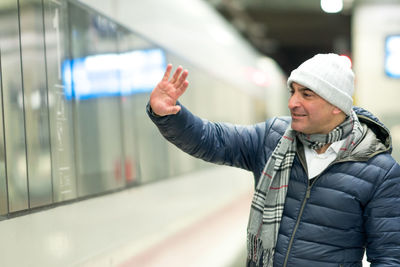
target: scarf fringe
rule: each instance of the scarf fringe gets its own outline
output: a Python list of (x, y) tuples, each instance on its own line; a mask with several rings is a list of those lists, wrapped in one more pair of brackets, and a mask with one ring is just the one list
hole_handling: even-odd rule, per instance
[(268, 267), (272, 267), (273, 265), (273, 259), (275, 251), (275, 248), (268, 249), (264, 249), (262, 244), (262, 240), (256, 235), (254, 235), (250, 233), (248, 233), (247, 238), (248, 256), (248, 260), (253, 261), (257, 266)]

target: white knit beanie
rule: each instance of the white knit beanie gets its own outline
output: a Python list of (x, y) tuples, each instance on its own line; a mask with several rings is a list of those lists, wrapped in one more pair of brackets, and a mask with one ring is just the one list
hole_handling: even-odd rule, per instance
[(287, 84), (290, 89), (292, 83), (295, 82), (310, 89), (330, 103), (339, 108), (348, 115), (350, 115), (353, 102), (352, 96), (354, 91), (354, 74), (351, 68), (351, 64), (348, 58), (331, 53), (329, 54), (318, 54), (303, 63), (296, 69), (292, 71), (290, 76), (287, 81)]

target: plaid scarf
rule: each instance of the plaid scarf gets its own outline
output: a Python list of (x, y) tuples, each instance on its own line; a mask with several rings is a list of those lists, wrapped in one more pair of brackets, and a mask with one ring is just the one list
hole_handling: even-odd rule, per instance
[(248, 261), (251, 261), (258, 266), (267, 267), (272, 267), (275, 249), (287, 191), (291, 168), (296, 154), (297, 138), (305, 145), (313, 149), (318, 149), (327, 144), (346, 139), (338, 155), (338, 159), (347, 156), (361, 138), (363, 130), (353, 109), (351, 115), (347, 117), (345, 121), (327, 134), (319, 134), (307, 135), (295, 131), (289, 126), (280, 140), (266, 164), (260, 178), (255, 191), (252, 202), (248, 227), (247, 232), (247, 245)]

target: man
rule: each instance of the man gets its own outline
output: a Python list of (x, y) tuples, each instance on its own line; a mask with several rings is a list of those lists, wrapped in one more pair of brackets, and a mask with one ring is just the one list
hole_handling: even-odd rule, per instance
[(248, 228), (248, 253), (247, 266), (276, 266), (317, 267), (362, 266), (362, 260), (365, 249), (369, 260), (374, 267), (400, 266), (400, 166), (391, 156), (391, 137), (385, 126), (369, 112), (352, 106), (352, 96), (354, 89), (354, 75), (345, 58), (334, 54), (319, 54), (305, 62), (292, 72), (287, 82), (291, 94), (288, 105), (292, 117), (277, 117), (252, 126), (241, 126), (224, 123), (213, 123), (196, 117), (177, 101), (188, 86), (187, 73), (180, 66), (169, 81), (172, 65), (168, 66), (164, 77), (151, 94), (147, 112), (164, 137), (189, 154), (211, 162), (239, 167), (254, 172), (256, 189), (252, 203)]

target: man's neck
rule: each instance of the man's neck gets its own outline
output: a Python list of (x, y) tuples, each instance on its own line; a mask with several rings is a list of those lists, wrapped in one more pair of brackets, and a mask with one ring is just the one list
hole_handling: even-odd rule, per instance
[(321, 154), (325, 152), (329, 147), (331, 144), (329, 143), (320, 148), (315, 150), (317, 153), (317, 154)]

